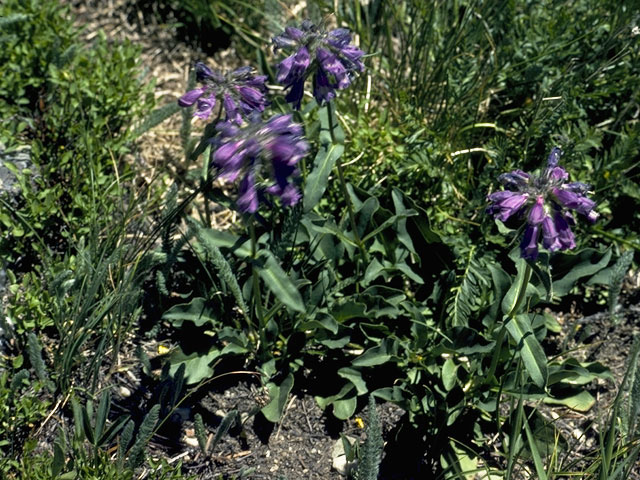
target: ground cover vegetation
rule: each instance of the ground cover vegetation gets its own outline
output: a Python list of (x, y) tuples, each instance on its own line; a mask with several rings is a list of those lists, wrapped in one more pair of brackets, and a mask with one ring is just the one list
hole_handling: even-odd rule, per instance
[[(176, 102), (157, 105), (137, 46), (96, 33), (87, 45), (69, 7), (54, 0), (7, 0), (0, 5), (0, 227), (0, 329), (0, 477), (10, 479), (253, 478), (250, 471), (223, 472), (213, 460), (218, 442), (254, 419), (281, 426), (292, 398), (308, 394), (335, 422), (364, 418), (366, 441), (342, 440), (351, 478), (581, 478), (590, 479), (637, 478), (640, 343), (634, 341), (621, 372), (579, 354), (582, 346), (570, 347), (562, 314), (572, 309), (606, 312), (608, 333), (628, 322), (618, 304), (639, 246), (640, 8), (634, 1), (533, 2), (310, 1), (304, 6), (273, 1), (128, 2), (139, 17), (165, 22), (202, 54)], [(136, 157), (142, 136), (170, 117), (182, 118), (179, 140), (189, 170), (179, 179), (161, 171), (156, 181), (142, 182)], [(266, 394), (248, 413), (230, 409), (215, 422), (192, 407), (221, 379), (252, 382)], [(195, 432), (199, 461), (190, 464), (160, 448), (161, 440), (189, 427)], [(563, 416), (600, 409), (587, 428), (597, 440), (581, 448), (559, 427)], [(384, 438), (378, 410), (391, 403), (403, 414)], [(221, 45), (235, 49), (235, 63), (213, 67), (205, 58)], [(595, 402), (604, 385), (613, 393), (607, 406)], [(122, 387), (121, 377), (137, 376), (137, 392)], [(220, 226), (214, 218), (231, 210), (236, 221)], [(148, 344), (164, 349), (149, 356)], [(293, 470), (283, 478), (303, 478)]]

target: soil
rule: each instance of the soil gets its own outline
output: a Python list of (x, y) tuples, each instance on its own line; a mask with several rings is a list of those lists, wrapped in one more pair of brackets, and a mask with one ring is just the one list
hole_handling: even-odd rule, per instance
[[(329, 480), (343, 478), (333, 467), (334, 449), (344, 435), (359, 443), (364, 439), (364, 431), (358, 417), (343, 423), (320, 409), (309, 392), (302, 389), (293, 392), (281, 422), (275, 425), (268, 422), (257, 411), (265, 402), (265, 393), (253, 375), (237, 374), (194, 394), (174, 412), (172, 419), (152, 441), (152, 455), (165, 458), (171, 463), (181, 461), (185, 472), (199, 479), (296, 479), (303, 478)], [(626, 358), (633, 340), (640, 332), (640, 276), (631, 275), (615, 325), (605, 309), (585, 316), (584, 306), (577, 304), (575, 310), (555, 314), (564, 329), (555, 342), (565, 350), (575, 348), (573, 355), (585, 361), (599, 361), (611, 369), (616, 383), (598, 381), (588, 388), (597, 400), (590, 412), (580, 413), (557, 407), (543, 407), (542, 413), (559, 428), (569, 443), (568, 455), (581, 455), (597, 447), (601, 426), (607, 419), (615, 394), (625, 372)], [(79, 24), (85, 26), (85, 40), (89, 43), (102, 28), (110, 39), (128, 38), (143, 48), (142, 61), (157, 81), (156, 89), (159, 105), (175, 101), (184, 92), (189, 68), (196, 59), (217, 66), (233, 64), (235, 60), (233, 46), (213, 53), (205, 53), (201, 48), (177, 39), (175, 29), (138, 9), (134, 0), (76, 0), (68, 2)], [(167, 169), (179, 177), (184, 171), (179, 139), (180, 119), (174, 116), (141, 139), (135, 161), (140, 163), (148, 178), (152, 178), (157, 170)], [(135, 359), (131, 359), (130, 368), (123, 366), (113, 378), (120, 389), (115, 408), (143, 413), (145, 402), (154, 395), (152, 384), (146, 384)], [(397, 406), (386, 403), (378, 405), (387, 450), (414, 451), (413, 445), (402, 445), (395, 440), (396, 429), (403, 413)], [(420, 459), (407, 459), (407, 463), (398, 463), (388, 455), (381, 479), (430, 478), (425, 470), (414, 475), (402, 470), (411, 463), (420, 463)], [(194, 422), (197, 413), (203, 418), (208, 446), (207, 456), (203, 454), (196, 437)], [(227, 433), (213, 446), (216, 432), (222, 427), (223, 419), (232, 412), (237, 412), (237, 418)], [(150, 341), (144, 349), (157, 354), (158, 345)], [(222, 224), (232, 219), (220, 218)]]

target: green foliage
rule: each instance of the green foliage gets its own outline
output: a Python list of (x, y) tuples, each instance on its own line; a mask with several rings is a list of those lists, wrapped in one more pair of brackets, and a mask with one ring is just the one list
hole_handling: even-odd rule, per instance
[(102, 231), (123, 203), (122, 179), (128, 176), (127, 167), (119, 162), (134, 137), (131, 127), (154, 104), (150, 86), (143, 86), (137, 58), (139, 49), (128, 43), (110, 45), (101, 33), (93, 45), (81, 49), (75, 42), (77, 34), (66, 9), (52, 1), (36, 0), (21, 2), (11, 0), (0, 7), (0, 15), (18, 19), (9, 23), (3, 36), (0, 62), (8, 67), (0, 82), (0, 115), (4, 120), (0, 129), (0, 142), (11, 149), (29, 142), (33, 169), (20, 171), (7, 164), (18, 178), (19, 194), (8, 202), (3, 200), (3, 222), (7, 228), (0, 238), (0, 247), (6, 264), (12, 266), (21, 257), (19, 269), (26, 270), (50, 249), (61, 250), (68, 241), (71, 234), (79, 236)]
[(1, 370), (0, 375), (0, 477), (5, 478), (11, 478), (19, 468), (20, 464), (19, 459), (28, 451), (33, 430), (45, 417), (50, 407), (50, 399), (45, 393), (43, 384), (39, 381), (34, 379), (28, 370), (20, 368), (24, 359), (20, 356), (12, 359), (12, 365), (7, 365), (4, 357), (0, 365)]
[(376, 480), (378, 477), (379, 467), (382, 460), (383, 444), (382, 431), (378, 414), (376, 408), (374, 397), (370, 395), (368, 406), (366, 427), (365, 428), (366, 438), (361, 448), (360, 456), (357, 469), (355, 476), (356, 480)]

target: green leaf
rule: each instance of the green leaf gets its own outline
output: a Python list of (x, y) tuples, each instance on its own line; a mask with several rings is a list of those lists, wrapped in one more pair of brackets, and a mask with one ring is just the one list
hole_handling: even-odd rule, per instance
[(383, 364), (390, 360), (393, 357), (389, 351), (389, 343), (392, 342), (388, 339), (384, 339), (380, 345), (369, 349), (352, 361), (352, 365), (358, 367), (365, 367), (379, 365)]
[(214, 229), (202, 229), (198, 232), (198, 236), (202, 236), (201, 241), (206, 242), (219, 248), (228, 248), (237, 256), (241, 259), (251, 258), (251, 248), (250, 241), (228, 232)]
[(368, 389), (366, 383), (362, 377), (362, 373), (355, 369), (347, 367), (339, 369), (337, 373), (341, 377), (351, 381), (356, 388), (358, 395), (363, 395), (367, 393)]
[[(529, 283), (531, 269), (529, 268), (525, 259), (519, 258), (516, 262), (517, 274), (515, 279), (502, 301), (501, 306), (503, 313), (508, 316), (512, 316), (517, 313), (516, 308), (521, 306), (516, 305), (522, 289), (526, 288), (525, 297), (530, 295), (536, 292), (535, 287)], [(526, 301), (521, 303), (525, 305)]]
[(553, 285), (554, 294), (558, 299), (568, 294), (578, 280), (582, 278), (591, 276), (608, 266), (612, 253), (610, 249), (605, 252), (600, 252), (594, 249), (585, 249), (574, 254), (562, 253), (564, 254), (556, 254), (552, 261), (552, 269), (555, 279)]
[(97, 412), (96, 420), (95, 425), (95, 440), (99, 442), (105, 427), (108, 415), (110, 409), (111, 401), (110, 391), (107, 388), (103, 393), (101, 397)]
[(452, 358), (447, 358), (443, 366), (442, 371), (442, 380), (446, 391), (450, 391), (457, 383), (457, 371), (458, 367), (455, 363)]
[(156, 404), (151, 409), (142, 421), (136, 440), (131, 450), (128, 463), (130, 468), (136, 468), (141, 465), (144, 460), (144, 452), (147, 445), (151, 439), (154, 433), (156, 425), (158, 421), (160, 412), (160, 405)]
[(266, 285), (275, 295), (279, 300), (292, 310), (303, 313), (306, 309), (300, 293), (292, 281), (272, 254), (262, 251), (260, 258), (264, 262), (264, 266), (259, 269), (259, 274)]
[(582, 389), (580, 392), (562, 397), (550, 397), (548, 396), (544, 398), (544, 403), (555, 405), (562, 405), (574, 410), (582, 412), (585, 412), (592, 408), (595, 403), (594, 397), (588, 392)]
[(151, 112), (133, 132), (133, 137), (135, 138), (145, 133), (176, 113), (181, 109), (177, 102), (172, 102), (156, 109)]
[(208, 324), (215, 325), (216, 323), (215, 319), (213, 318), (211, 309), (206, 307), (206, 300), (201, 297), (196, 297), (188, 303), (175, 305), (163, 314), (162, 318), (171, 322), (174, 327), (181, 327), (184, 321), (191, 321), (198, 327)]
[(213, 451), (224, 435), (228, 433), (233, 424), (240, 421), (238, 410), (232, 410), (224, 416), (220, 424), (212, 441), (210, 446), (209, 451)]
[(279, 386), (271, 382), (267, 383), (267, 387), (271, 401), (261, 410), (266, 419), (273, 423), (277, 423), (280, 419), (286, 405), (289, 395), (294, 383), (294, 378), (292, 373), (289, 373)]
[(323, 411), (328, 405), (333, 404), (333, 412), (336, 417), (340, 419), (346, 419), (352, 416), (357, 405), (356, 387), (350, 382), (344, 385), (338, 394), (328, 397), (315, 397), (316, 401)]
[(354, 393), (344, 398), (333, 402), (333, 412), (337, 419), (345, 420), (351, 417), (354, 413), (357, 406), (357, 397)]
[(185, 379), (187, 384), (190, 385), (197, 383), (204, 379), (211, 377), (214, 371), (211, 365), (222, 353), (213, 347), (207, 354), (203, 355), (196, 352), (189, 355), (185, 355), (180, 348), (170, 355), (170, 361), (171, 365), (170, 370), (170, 374), (175, 375), (181, 364), (185, 364)]
[[(308, 212), (314, 208), (319, 202), (327, 186), (329, 177), (337, 159), (341, 157), (344, 151), (344, 133), (335, 116), (331, 114), (332, 105), (328, 104), (318, 109), (318, 117), (320, 122), (319, 141), (319, 149), (314, 161), (312, 170), (307, 177), (304, 191), (303, 206), (304, 212)], [(333, 130), (333, 139), (331, 134)]]
[(521, 314), (509, 320), (505, 326), (512, 338), (516, 343), (519, 350), (526, 369), (535, 385), (541, 388), (545, 387), (548, 377), (547, 360), (544, 351), (535, 336), (531, 327), (529, 316), (526, 314)]
[(330, 144), (328, 145), (321, 145), (319, 150), (314, 160), (313, 167), (307, 178), (304, 191), (303, 204), (304, 212), (310, 211), (318, 204), (328, 185), (328, 178), (334, 166), (337, 159), (341, 157), (344, 151), (344, 146), (339, 144)]

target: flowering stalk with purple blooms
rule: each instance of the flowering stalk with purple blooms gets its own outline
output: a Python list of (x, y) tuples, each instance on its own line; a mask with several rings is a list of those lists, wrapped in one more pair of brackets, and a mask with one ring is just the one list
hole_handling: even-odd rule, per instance
[(339, 28), (327, 31), (323, 27), (306, 20), (298, 27), (287, 27), (283, 33), (273, 38), (274, 50), (281, 50), (291, 54), (279, 63), (276, 77), (279, 83), (283, 84), (288, 90), (286, 100), (299, 110), (304, 92), (304, 83), (309, 76), (313, 76), (313, 94), (318, 104), (331, 101), (336, 95), (336, 90), (346, 88), (350, 85), (355, 73), (364, 71), (364, 65), (361, 58), (365, 53), (352, 44), (350, 31), (344, 28)]
[(343, 148), (336, 134), (337, 124), (331, 100), (335, 98), (337, 90), (349, 87), (355, 74), (364, 70), (364, 64), (361, 59), (365, 53), (352, 44), (350, 30), (339, 28), (328, 31), (323, 27), (306, 20), (297, 27), (287, 27), (283, 33), (273, 38), (274, 51), (282, 50), (291, 54), (279, 63), (276, 78), (288, 91), (285, 99), (296, 109), (300, 109), (306, 79), (312, 75), (313, 94), (321, 110), (319, 114), (330, 136), (330, 142), (323, 142), (314, 162), (314, 168), (307, 180), (308, 187), (305, 191), (305, 211), (315, 206), (326, 188), (329, 174), (337, 161), (338, 176), (347, 207), (347, 211), (355, 240), (366, 262), (368, 255), (358, 232), (352, 202), (347, 190), (340, 158)]
[[(543, 387), (548, 379), (544, 352), (533, 335), (527, 335), (532, 329), (528, 314), (518, 314), (527, 296), (527, 289), (533, 270), (531, 261), (536, 260), (539, 254), (538, 245), (541, 240), (543, 247), (550, 251), (567, 250), (575, 247), (575, 237), (569, 226), (575, 224), (572, 209), (593, 222), (599, 217), (595, 209), (596, 203), (585, 196), (590, 186), (579, 182), (568, 182), (569, 174), (558, 164), (562, 151), (556, 146), (550, 153), (546, 167), (540, 175), (534, 175), (518, 170), (500, 175), (499, 180), (507, 189), (488, 195), (489, 204), (487, 212), (503, 223), (514, 218), (525, 222), (525, 231), (520, 245), (521, 257), (516, 280), (503, 300), (502, 309), (509, 321), (504, 324), (500, 330), (496, 342), (497, 352), (495, 358), (499, 357), (504, 337), (507, 331), (516, 343), (528, 342), (528, 353), (522, 357), (532, 379), (539, 387)], [(486, 378), (491, 379), (495, 372), (496, 362), (493, 362)]]
[(210, 116), (218, 101), (222, 101), (222, 108), (225, 112), (227, 120), (241, 125), (243, 118), (247, 118), (254, 114), (263, 112), (267, 104), (266, 94), (267, 90), (265, 85), (266, 75), (255, 75), (251, 67), (240, 68), (225, 74), (212, 70), (203, 63), (199, 62), (195, 65), (196, 79), (202, 86), (187, 92), (177, 101), (181, 107), (197, 106), (193, 115), (206, 121)]
[(292, 122), (292, 114), (275, 116), (265, 122), (255, 118), (241, 127), (231, 122), (222, 122), (217, 125), (218, 135), (212, 141), (215, 147), (212, 151), (210, 159), (212, 164), (218, 171), (220, 176), (231, 181), (241, 178), (237, 203), (238, 208), (241, 212), (254, 213), (258, 210), (260, 199), (265, 200), (265, 194), (279, 197), (283, 206), (294, 206), (301, 198), (300, 192), (292, 179), (300, 174), (296, 165), (307, 153), (308, 145), (303, 136), (302, 126)]
[(593, 222), (599, 217), (595, 209), (596, 203), (585, 196), (590, 187), (586, 184), (578, 182), (568, 182), (569, 175), (558, 163), (562, 151), (556, 146), (549, 155), (547, 168), (538, 177), (519, 170), (500, 175), (499, 180), (507, 189), (490, 194), (487, 198), (490, 203), (487, 211), (500, 221), (505, 222), (513, 217), (525, 220), (527, 226), (520, 246), (522, 258), (534, 260), (538, 257), (538, 243), (542, 239), (542, 246), (550, 251), (567, 250), (575, 247), (575, 238), (570, 226), (576, 224), (571, 209)]

